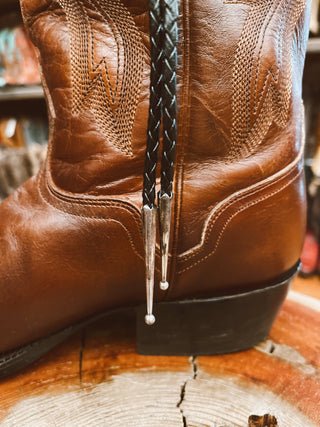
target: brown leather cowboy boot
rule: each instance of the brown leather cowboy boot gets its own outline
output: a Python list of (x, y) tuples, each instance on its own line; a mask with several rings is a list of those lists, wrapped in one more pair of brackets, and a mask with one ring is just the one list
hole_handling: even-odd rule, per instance
[(309, 0), (184, 0), (180, 2), (177, 75), (178, 124), (168, 277), (171, 287), (166, 291), (159, 289), (160, 271), (159, 246), (156, 252), (155, 311), (156, 321), (153, 326), (145, 326), (145, 256), (142, 232), (141, 208), (150, 96), (150, 42), (147, 0), (22, 0), (22, 11), (30, 36), (38, 51), (50, 119), (50, 140), (47, 161), (43, 170), (2, 203), (0, 208), (1, 240), (0, 327), (1, 375), (6, 375), (34, 360), (78, 327), (113, 309), (143, 304), (138, 314), (138, 345), (141, 352), (171, 354), (206, 354), (234, 351), (252, 346), (266, 335), (285, 296), (290, 281), (298, 266), (305, 226), (305, 200), (303, 170), (303, 109), (301, 99), (301, 81), (308, 29)]

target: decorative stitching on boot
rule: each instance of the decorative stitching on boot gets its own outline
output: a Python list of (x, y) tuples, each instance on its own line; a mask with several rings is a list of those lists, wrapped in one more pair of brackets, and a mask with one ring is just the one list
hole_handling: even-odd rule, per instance
[[(58, 191), (55, 190), (48, 182), (47, 178), (44, 173), (43, 178), (46, 188), (51, 196), (62, 202), (67, 204), (73, 207), (79, 205), (83, 206), (100, 207), (107, 207), (118, 208), (126, 210), (128, 213), (132, 215), (135, 222), (136, 223), (140, 234), (142, 229), (141, 216), (139, 210), (133, 205), (128, 202), (122, 200), (108, 199), (107, 198), (95, 199), (84, 198), (82, 199), (77, 196), (73, 197), (70, 195), (64, 195)], [(69, 214), (73, 215), (78, 216), (78, 212), (74, 214), (68, 210), (56, 206), (47, 201), (48, 204), (57, 210)], [(46, 199), (41, 189), (40, 177), (39, 176), (38, 183), (39, 194), (40, 193), (42, 197)], [(91, 218), (91, 216), (79, 215), (85, 218)]]
[[(234, 217), (243, 211), (277, 194), (286, 188), (300, 176), (303, 170), (302, 167), (295, 176), (283, 186), (273, 192), (266, 195), (247, 204), (243, 206), (231, 215), (228, 218), (225, 222), (223, 227), (220, 232), (218, 236), (213, 250), (205, 256), (195, 262), (187, 267), (179, 271), (179, 274), (189, 270), (207, 259), (216, 252), (220, 242), (225, 230)], [(207, 236), (205, 244), (209, 238)]]
[[(274, 123), (281, 128), (285, 127), (289, 110), (292, 90), (292, 79), (291, 46), (295, 28), (306, 4), (306, 0), (224, 0), (226, 4), (244, 4), (250, 7), (237, 48), (234, 64), (233, 77), (232, 119), (231, 144), (229, 155), (231, 161), (235, 161), (251, 153), (264, 139), (270, 127)], [(272, 66), (268, 65), (263, 58), (270, 58), (270, 47), (276, 59), (271, 61)], [(260, 80), (265, 81), (259, 91), (258, 84)], [(270, 40), (278, 40), (273, 45)]]
[[(102, 220), (108, 222), (112, 221), (117, 223), (121, 225), (125, 230), (128, 236), (129, 241), (133, 251), (140, 259), (144, 260), (144, 256), (139, 253), (135, 245), (134, 240), (130, 231), (123, 223), (114, 218), (108, 218), (104, 216), (89, 216), (83, 215), (79, 213), (75, 213), (69, 212), (54, 205), (50, 203), (42, 192), (40, 178), (40, 174), (38, 174), (37, 181), (37, 185), (40, 197), (45, 204), (64, 214), (70, 215), (77, 218), (81, 218), (87, 220)], [(128, 208), (128, 206), (121, 205), (121, 202), (115, 202), (105, 204), (109, 207), (126, 210), (128, 213), (133, 214)], [(101, 204), (88, 203), (88, 205), (92, 206), (100, 206)], [(140, 230), (141, 226), (142, 225), (138, 224), (139, 229), (139, 233), (141, 233)], [(134, 218), (136, 223), (136, 218)]]
[(208, 234), (209, 234), (217, 219), (228, 207), (242, 199), (255, 194), (277, 183), (290, 175), (294, 169), (301, 161), (304, 150), (304, 142), (301, 146), (300, 151), (298, 155), (293, 162), (292, 162), (283, 169), (275, 174), (251, 186), (238, 191), (224, 199), (213, 208), (206, 220), (201, 234), (200, 243), (199, 243), (190, 249), (178, 255), (179, 259), (186, 260), (196, 255), (206, 243)]
[[(144, 49), (140, 33), (130, 13), (120, 0), (87, 0), (86, 5), (83, 0), (57, 0), (66, 14), (70, 37), (73, 102), (73, 114), (78, 114), (85, 109), (92, 110), (97, 123), (101, 131), (109, 142), (124, 153), (132, 156), (131, 138), (135, 114), (140, 94), (143, 70), (143, 59)], [(112, 72), (113, 66), (109, 57), (96, 58), (95, 45), (95, 35), (91, 17), (93, 13), (99, 16), (103, 24), (107, 24), (111, 34), (106, 34), (105, 37), (112, 46), (112, 39), (116, 46), (113, 56), (117, 58), (116, 72)]]

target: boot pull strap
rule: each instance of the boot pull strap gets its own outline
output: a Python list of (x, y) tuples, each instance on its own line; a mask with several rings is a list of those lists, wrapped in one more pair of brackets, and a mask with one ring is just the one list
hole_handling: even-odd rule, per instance
[[(168, 289), (167, 272), (173, 195), (172, 191), (176, 153), (177, 129), (176, 71), (177, 63), (177, 48), (178, 30), (177, 26), (178, 12), (178, 5), (177, 0), (149, 0), (149, 19), (151, 54), (150, 95), (147, 141), (144, 175), (142, 216), (145, 253), (146, 274), (147, 312), (145, 320), (147, 324), (153, 324), (155, 319), (152, 313), (153, 301), (156, 233), (156, 223), (155, 218), (159, 209), (160, 233), (160, 245), (162, 269), (160, 288), (164, 290)], [(160, 142), (161, 124), (162, 128), (161, 186), (158, 196), (158, 207), (156, 203), (156, 175)]]

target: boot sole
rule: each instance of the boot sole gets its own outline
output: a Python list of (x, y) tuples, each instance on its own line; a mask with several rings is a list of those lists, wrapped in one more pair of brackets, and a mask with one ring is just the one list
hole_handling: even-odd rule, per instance
[[(248, 292), (202, 300), (190, 300), (175, 302), (155, 303), (154, 310), (157, 322), (151, 326), (144, 324), (145, 304), (136, 307), (136, 337), (138, 353), (145, 355), (182, 355), (186, 356), (211, 355), (236, 352), (250, 348), (257, 344), (267, 336), (276, 317), (285, 299), (291, 283), (299, 268), (298, 264), (276, 283), (264, 288)], [(34, 362), (77, 331), (92, 323), (124, 309), (108, 310), (44, 338), (38, 340), (12, 351), (0, 354), (0, 379), (13, 374)]]

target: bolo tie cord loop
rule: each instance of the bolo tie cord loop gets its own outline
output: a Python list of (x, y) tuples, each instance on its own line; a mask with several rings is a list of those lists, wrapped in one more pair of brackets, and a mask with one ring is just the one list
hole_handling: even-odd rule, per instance
[[(159, 211), (160, 244), (161, 260), (161, 277), (160, 288), (164, 290), (168, 289), (169, 285), (167, 278), (170, 232), (173, 197), (172, 191), (176, 153), (177, 131), (177, 108), (176, 89), (177, 45), (178, 31), (177, 27), (178, 11), (177, 0), (149, 0), (149, 18), (151, 61), (149, 115), (148, 119), (147, 144), (145, 158), (142, 213), (146, 271), (147, 314), (145, 320), (147, 324), (153, 324), (155, 320), (153, 313), (153, 302), (156, 232), (156, 219)], [(161, 185), (161, 189), (158, 194), (158, 206), (156, 202), (156, 177), (160, 143), (161, 123), (162, 127)]]

